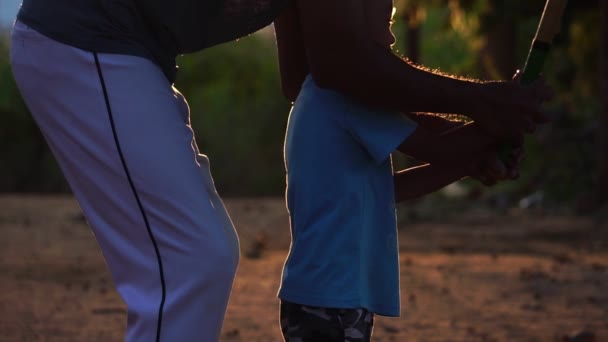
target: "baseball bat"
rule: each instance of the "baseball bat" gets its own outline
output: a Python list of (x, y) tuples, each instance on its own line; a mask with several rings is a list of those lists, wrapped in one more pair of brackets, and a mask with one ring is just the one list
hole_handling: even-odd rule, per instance
[[(547, 0), (533, 40), (522, 72), (521, 81), (522, 85), (528, 85), (535, 81), (541, 74), (544, 65), (552, 45), (554, 37), (560, 32), (561, 26), (561, 21), (567, 4), (567, 0)], [(514, 148), (511, 144), (500, 144), (498, 152), (501, 160), (506, 163), (509, 159), (509, 156)]]

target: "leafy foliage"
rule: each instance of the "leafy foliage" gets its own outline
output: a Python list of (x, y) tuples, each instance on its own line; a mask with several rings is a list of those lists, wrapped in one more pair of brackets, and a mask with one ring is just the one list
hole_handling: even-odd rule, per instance
[[(267, 29), (262, 33), (181, 58), (176, 87), (184, 93), (190, 104), (192, 124), (201, 151), (209, 156), (217, 187), (223, 195), (281, 195), (284, 190), (284, 170), (282, 160), (282, 144), (290, 104), (281, 95), (276, 57), (276, 50), (271, 31)], [(597, 165), (597, 153), (594, 143), (601, 106), (597, 78), (599, 33), (596, 28), (601, 19), (593, 2), (572, 2), (566, 19), (567, 29), (557, 40), (545, 69), (545, 77), (556, 90), (557, 96), (548, 107), (554, 114), (555, 122), (527, 141), (527, 160), (520, 180), (494, 188), (493, 193), (508, 193), (520, 198), (540, 189), (552, 201), (567, 203), (580, 193), (591, 190), (596, 182), (592, 171)], [(450, 0), (397, 0), (398, 13), (394, 29), (398, 39), (396, 49), (403, 53), (408, 25), (400, 14), (416, 5), (421, 35), (420, 57), (422, 64), (445, 72), (474, 77), (496, 77), (499, 73), (483, 72), (483, 58), (499, 58), (497, 47), (487, 44), (489, 37), (511, 37), (515, 43), (512, 65), (523, 66), (544, 1)], [(0, 191), (66, 191), (67, 187), (52, 156), (20, 97), (10, 71), (7, 38), (0, 38), (0, 166)], [(510, 22), (514, 30), (495, 31)]]
[(52, 155), (46, 146), (44, 139), (29, 114), (16, 86), (11, 70), (9, 60), (9, 48), (7, 39), (0, 39), (0, 191), (66, 191), (67, 187)]
[(274, 41), (264, 36), (256, 35), (197, 54), (181, 58), (177, 86), (190, 102), (192, 125), (196, 135), (198, 144), (202, 152), (209, 155), (214, 176), (218, 189), (224, 193), (240, 195), (260, 195), (281, 194), (284, 186), (284, 175), (282, 143), (290, 105), (281, 93)]

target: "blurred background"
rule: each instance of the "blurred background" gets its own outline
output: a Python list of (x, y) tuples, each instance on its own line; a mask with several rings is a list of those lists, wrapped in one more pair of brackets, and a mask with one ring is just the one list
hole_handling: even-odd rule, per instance
[[(437, 193), (398, 206), (402, 304), (402, 318), (378, 318), (374, 330), (375, 341), (579, 341), (608, 341), (608, 129), (608, 0), (570, 0), (560, 35), (556, 39), (543, 72), (557, 95), (546, 107), (554, 121), (526, 140), (526, 155), (520, 179), (488, 188), (467, 180), (450, 185)], [(9, 64), (10, 30), (21, 0), (0, 0), (0, 341), (122, 341), (127, 310), (116, 292), (90, 229), (45, 142), (16, 89)], [(290, 243), (289, 222), (283, 197), (285, 182), (282, 145), (290, 104), (281, 96), (273, 28), (269, 27), (244, 39), (180, 58), (177, 86), (190, 103), (192, 125), (202, 152), (210, 156), (212, 172), (240, 236), (242, 256), (222, 333), (222, 341), (279, 341), (277, 289), (282, 268)], [(508, 79), (524, 64), (545, 0), (395, 0), (397, 10), (393, 30), (397, 37), (396, 52), (417, 63), (449, 73), (484, 79)], [(404, 168), (413, 161), (395, 154), (394, 165)]]
[[(571, 1), (564, 22), (564, 30), (557, 38), (544, 72), (547, 80), (556, 90), (557, 96), (547, 107), (554, 120), (553, 124), (543, 128), (527, 142), (526, 158), (520, 181), (506, 183), (488, 191), (466, 182), (451, 187), (435, 196), (457, 196), (480, 197), (502, 207), (540, 205), (564, 208), (586, 212), (599, 206), (608, 197), (608, 91), (606, 87), (608, 76), (604, 63), (608, 36), (605, 26), (608, 14), (601, 11), (598, 1)], [(282, 162), (282, 142), (290, 104), (280, 94), (275, 42), (271, 27), (249, 37), (200, 53), (179, 58), (180, 71), (176, 85), (186, 96), (191, 106), (192, 124), (202, 151), (210, 156), (217, 187), (224, 196), (281, 196), (284, 189), (284, 172)], [(398, 39), (394, 49), (415, 62), (450, 73), (484, 79), (509, 79), (523, 65), (545, 1), (514, 0), (510, 1), (484, 0), (398, 0), (394, 31)], [(0, 0), (0, 166), (0, 192), (70, 192), (51, 154), (22, 101), (12, 79), (8, 56), (10, 27), (18, 8), (19, 0)], [(404, 165), (397, 156), (396, 165)]]

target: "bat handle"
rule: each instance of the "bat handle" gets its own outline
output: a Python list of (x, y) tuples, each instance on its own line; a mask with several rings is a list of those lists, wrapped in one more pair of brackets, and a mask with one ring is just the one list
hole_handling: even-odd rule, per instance
[[(537, 80), (541, 73), (550, 48), (550, 44), (538, 40), (534, 40), (524, 67), (521, 79), (521, 83), (524, 85), (528, 85)], [(506, 143), (502, 143), (498, 145), (497, 149), (498, 156), (503, 163), (507, 164), (516, 146)]]
[(540, 77), (541, 73), (549, 52), (551, 45), (547, 43), (538, 40), (534, 40), (524, 67), (521, 82), (524, 85), (528, 85), (532, 83)]

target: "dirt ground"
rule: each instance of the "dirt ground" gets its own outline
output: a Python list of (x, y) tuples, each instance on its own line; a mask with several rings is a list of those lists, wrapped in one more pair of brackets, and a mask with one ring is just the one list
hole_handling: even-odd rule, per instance
[[(474, 210), (450, 219), (450, 223), (438, 221), (423, 223), (401, 222), (400, 227), (402, 307), (402, 318), (377, 317), (373, 335), (375, 341), (563, 341), (565, 336), (580, 332), (595, 336), (595, 341), (608, 341), (608, 222), (599, 218), (532, 214), (515, 211), (500, 215)], [(125, 306), (114, 290), (100, 253), (75, 201), (70, 196), (22, 196), (2, 195), (0, 201), (0, 341), (121, 341), (125, 327)], [(278, 325), (278, 303), (276, 296), (281, 269), (289, 244), (288, 222), (282, 199), (270, 198), (227, 199), (226, 203), (240, 234), (243, 253), (222, 333), (221, 341), (282, 341)]]

